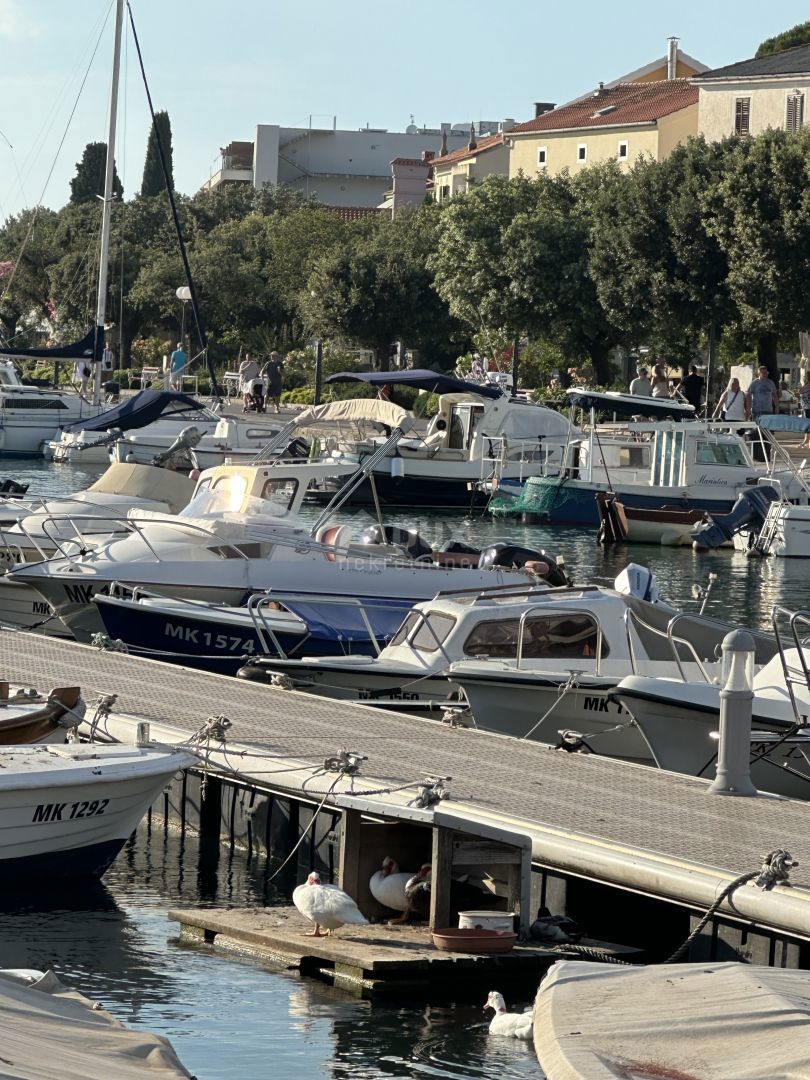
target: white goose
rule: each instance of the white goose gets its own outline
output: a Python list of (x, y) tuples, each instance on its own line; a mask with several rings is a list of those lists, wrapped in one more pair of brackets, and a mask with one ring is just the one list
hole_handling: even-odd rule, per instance
[(508, 1013), (504, 998), (499, 992), (491, 991), (488, 997), (483, 1009), (491, 1008), (496, 1012), (489, 1026), (490, 1034), (513, 1037), (523, 1040), (531, 1040), (532, 1036), (533, 1015), (531, 1011), (524, 1013)]
[[(318, 872), (311, 872), (308, 877), (306, 883), (297, 886), (292, 897), (294, 905), (304, 916), (315, 924), (313, 930), (307, 932), (307, 936), (326, 937), (334, 930), (345, 924), (366, 924), (367, 920), (358, 909), (354, 900), (346, 893), (334, 885), (321, 883)], [(321, 934), (321, 927), (326, 931)]]
[(375, 872), (370, 878), (369, 887), (374, 898), (381, 904), (396, 911), (406, 911), (409, 906), (405, 887), (414, 874), (399, 872), (399, 865), (392, 857), (386, 856), (382, 863), (382, 869)]

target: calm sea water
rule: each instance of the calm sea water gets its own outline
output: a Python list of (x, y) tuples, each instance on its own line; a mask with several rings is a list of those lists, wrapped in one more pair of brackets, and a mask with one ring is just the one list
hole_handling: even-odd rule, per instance
[[(167, 914), (170, 907), (218, 904), (242, 906), (286, 901), (286, 894), (267, 885), (268, 868), (262, 859), (222, 855), (212, 874), (197, 843), (141, 828), (100, 884), (73, 897), (56, 888), (25, 901), (6, 897), (1, 903), (0, 967), (53, 967), (62, 978), (130, 1024), (167, 1034), (187, 1067), (202, 1080), (314, 1077), (353, 1080), (388, 1078), (468, 1078), (472, 1080), (518, 1080), (539, 1075), (532, 1049), (514, 1040), (489, 1038), (480, 1007), (459, 1003), (371, 1005), (314, 982), (180, 944)], [(597, 547), (590, 531), (545, 528), (434, 513), (414, 517), (402, 512), (386, 515), (401, 525), (416, 525), (427, 539), (458, 538), (481, 544), (505, 537), (564, 556), (575, 582), (610, 582), (630, 560), (651, 566), (664, 597), (693, 610), (692, 583), (707, 585), (709, 572), (718, 574), (707, 610), (745, 626), (768, 627), (772, 605), (803, 606), (810, 600), (805, 564), (780, 560), (751, 561), (730, 551), (698, 555), (690, 550), (649, 547)], [(0, 473), (29, 483), (34, 494), (58, 495), (80, 490), (99, 472), (35, 462), (12, 462)]]

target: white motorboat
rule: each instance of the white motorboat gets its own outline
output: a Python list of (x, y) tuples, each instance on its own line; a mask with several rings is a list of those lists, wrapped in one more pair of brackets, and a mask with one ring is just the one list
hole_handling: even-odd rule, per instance
[(655, 1078), (718, 1080), (731, 1077), (761, 1080), (800, 1078), (810, 1075), (810, 1056), (807, 1033), (810, 1022), (810, 972), (742, 963), (710, 962), (619, 967), (578, 960), (557, 962), (540, 984), (533, 1010), (534, 1045), (542, 1073), (551, 1080), (651, 1080)]
[[(621, 709), (611, 703), (608, 694), (626, 672), (699, 674), (700, 658), (713, 657), (715, 647), (729, 627), (703, 617), (683, 613), (650, 597), (654, 595), (648, 572), (631, 564), (616, 580), (614, 589), (587, 587), (543, 588), (520, 586), (448, 592), (414, 607), (389, 643), (377, 657), (305, 655), (287, 658), (270, 655), (252, 658), (239, 672), (241, 678), (272, 683), (345, 700), (437, 716), (447, 707), (461, 708), (469, 701), (475, 725), (509, 734), (554, 742), (560, 729), (570, 728), (594, 736), (604, 733), (598, 751), (650, 761), (650, 752)], [(762, 641), (762, 653), (775, 650), (775, 644)]]
[[(50, 557), (68, 546), (83, 548), (104, 540), (122, 528), (122, 515), (135, 508), (169, 514), (176, 513), (186, 505), (194, 490), (196, 484), (186, 476), (170, 470), (146, 465), (114, 464), (90, 487), (69, 497), (45, 500), (7, 500), (0, 510), (0, 566), (4, 569)], [(29, 630), (41, 628), (51, 636), (72, 637), (69, 631), (38, 592), (25, 584), (0, 576), (0, 623)]]
[(149, 440), (151, 454), (134, 450), (129, 455), (125, 453), (115, 454), (115, 460), (140, 462), (146, 464), (173, 444), (180, 432), (187, 426), (192, 425), (204, 435), (214, 431), (221, 419), (218, 413), (189, 395), (180, 392), (146, 389), (88, 421), (70, 425), (62, 431), (60, 437), (47, 443), (44, 448), (44, 456), (58, 463), (69, 463), (85, 465), (110, 463), (111, 445), (137, 435)]
[[(425, 431), (400, 440), (370, 471), (368, 480), (352, 493), (351, 502), (357, 504), (419, 507), (467, 507), (486, 498), (478, 487), (497, 467), (501, 476), (517, 481), (544, 472), (557, 460), (572, 429), (568, 419), (552, 409), (506, 396), (496, 387), (470, 383), (429, 371), (410, 370), (391, 373), (343, 373), (330, 377), (329, 382), (361, 380), (375, 385), (404, 385), (439, 394), (438, 411), (427, 424)], [(352, 441), (329, 434), (313, 437), (312, 454), (337, 463), (362, 461), (379, 447), (379, 439)], [(404, 412), (389, 402), (357, 400), (333, 403), (336, 416), (378, 412), (383, 423), (393, 426), (391, 417)], [(337, 489), (339, 478), (321, 484), (309, 497), (328, 502)], [(300, 416), (299, 426), (309, 422), (312, 414)], [(321, 407), (323, 420), (329, 415), (328, 408)]]
[(73, 743), (60, 745), (0, 747), (0, 814), (4, 824), (0, 841), (0, 865), (9, 881), (42, 878), (48, 880), (61, 876), (102, 875), (159, 793), (177, 770), (186, 768), (197, 759), (189, 751), (173, 748), (112, 746)]
[[(0, 1027), (3, 1031), (4, 1061), (14, 1063), (6, 1067), (6, 1077), (35, 1077), (39, 1080), (152, 1080), (194, 1080), (182, 1065), (168, 1040), (162, 1036), (126, 1026), (98, 1003), (63, 985), (51, 969), (45, 972), (28, 969), (0, 969)], [(137, 1011), (137, 999), (133, 999), (132, 1010)]]
[(12, 358), (32, 355), (23, 351), (0, 350), (0, 451), (1, 455), (40, 456), (46, 443), (59, 437), (63, 428), (85, 419), (93, 418), (110, 409), (110, 405), (94, 405), (75, 391), (23, 384)]
[[(757, 789), (794, 798), (810, 799), (810, 657), (805, 639), (810, 624), (810, 615), (774, 610), (774, 630), (779, 652), (753, 674), (751, 777)], [(717, 758), (717, 734), (720, 724), (721, 682), (676, 678), (655, 679), (636, 674), (620, 680), (611, 696), (633, 719), (646, 740), (656, 764), (667, 770), (713, 777)], [(784, 623), (788, 623), (791, 647), (784, 647)]]
[[(193, 459), (199, 469), (208, 469), (225, 463), (228, 459), (248, 461), (256, 457), (263, 447), (276, 436), (283, 425), (279, 420), (264, 416), (247, 419), (219, 416), (214, 424), (206, 424), (204, 433), (193, 449)], [(148, 427), (142, 430), (128, 431), (110, 445), (110, 460), (124, 462), (150, 462), (166, 450), (170, 443), (166, 432)]]
[[(81, 641), (103, 629), (92, 599), (99, 592), (109, 592), (113, 584), (213, 603), (240, 604), (249, 594), (271, 589), (283, 599), (283, 592), (344, 595), (412, 604), (447, 589), (541, 580), (557, 583), (566, 580), (554, 561), (543, 553), (504, 543), (474, 554), (432, 550), (416, 533), (373, 527), (356, 543), (350, 527), (328, 525), (329, 507), (310, 530), (294, 518), (309, 484), (335, 472), (336, 465), (299, 461), (293, 465), (225, 466), (203, 473), (190, 504), (176, 517), (132, 510), (126, 523), (128, 534), (94, 547), (74, 547), (58, 558), (16, 567), (7, 572), (7, 580), (34, 587)], [(351, 474), (345, 490), (359, 482), (402, 433), (397, 431), (358, 469), (352, 464), (342, 468)]]
[[(731, 626), (704, 615), (679, 611), (655, 599), (643, 583), (642, 568), (627, 567), (635, 582), (614, 590), (595, 587), (562, 591), (552, 590), (537, 598), (533, 608), (513, 621), (512, 638), (502, 652), (496, 645), (487, 657), (458, 659), (447, 667), (448, 678), (462, 689), (478, 726), (505, 734), (555, 743), (560, 730), (571, 730), (584, 736), (595, 752), (652, 764), (655, 758), (638, 727), (612, 692), (624, 678), (636, 672), (656, 681), (668, 676), (709, 682), (719, 674), (717, 650)], [(754, 634), (758, 664), (768, 661), (777, 651), (776, 640), (765, 634)]]

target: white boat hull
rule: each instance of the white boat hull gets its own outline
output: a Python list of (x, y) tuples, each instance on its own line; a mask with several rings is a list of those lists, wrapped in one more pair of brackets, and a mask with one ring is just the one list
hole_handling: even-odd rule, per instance
[(70, 744), (62, 746), (13, 747), (0, 751), (3, 770), (0, 786), (0, 866), (7, 882), (28, 878), (103, 874), (156, 797), (176, 771), (192, 764), (193, 756), (183, 751)]
[(563, 691), (568, 677), (564, 673), (558, 677), (527, 674), (526, 680), (516, 679), (474, 677), (454, 671), (453, 677), (467, 698), (477, 727), (487, 730), (557, 745), (560, 730), (571, 729), (585, 735), (597, 753), (652, 764), (652, 757), (648, 746), (624, 709), (608, 698), (617, 683), (615, 679), (581, 675), (576, 687)]

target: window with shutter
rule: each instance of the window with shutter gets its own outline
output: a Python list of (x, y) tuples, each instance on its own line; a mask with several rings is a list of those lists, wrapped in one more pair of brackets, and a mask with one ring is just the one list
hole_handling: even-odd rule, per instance
[(750, 134), (750, 97), (744, 98), (737, 98), (735, 104), (735, 132), (739, 135), (745, 136)]
[(790, 132), (796, 132), (803, 126), (804, 100), (804, 95), (800, 93), (788, 95), (787, 99), (786, 114), (786, 130)]

